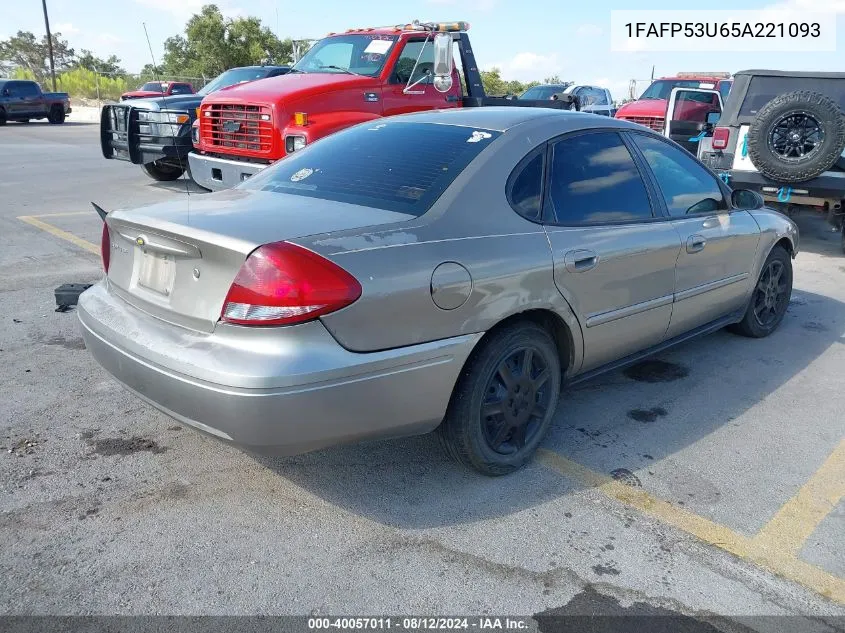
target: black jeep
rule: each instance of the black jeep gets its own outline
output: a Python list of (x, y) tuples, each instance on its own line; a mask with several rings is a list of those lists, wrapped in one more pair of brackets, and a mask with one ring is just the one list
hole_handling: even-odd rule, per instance
[(698, 152), (700, 160), (717, 172), (731, 187), (757, 190), (773, 205), (789, 215), (799, 208), (809, 207), (827, 212), (829, 221), (842, 232), (842, 246), (845, 251), (845, 223), (842, 218), (845, 199), (845, 73), (789, 72), (762, 70), (748, 70), (737, 73), (731, 92), (712, 135), (702, 140)]

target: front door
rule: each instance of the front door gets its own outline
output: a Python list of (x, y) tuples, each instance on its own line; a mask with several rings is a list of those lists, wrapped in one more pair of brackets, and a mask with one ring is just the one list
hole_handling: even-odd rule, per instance
[(664, 122), (664, 136), (676, 142), (696, 156), (698, 152), (698, 142), (713, 127), (707, 123), (708, 114), (715, 113), (721, 114), (723, 107), (721, 94), (716, 90), (706, 89), (674, 88), (671, 92), (667, 105)]
[(589, 370), (657, 344), (663, 340), (670, 321), (674, 286), (674, 268), (682, 244), (676, 229), (653, 209), (648, 189), (633, 157), (618, 132), (601, 131), (570, 135), (551, 145), (549, 185), (545, 208), (552, 210), (545, 226), (554, 256), (554, 277), (556, 285), (572, 307), (580, 323), (584, 341), (584, 361), (581, 370)]
[(383, 91), (383, 101), (384, 115), (389, 116), (425, 110), (457, 107), (461, 106), (461, 86), (457, 73), (453, 71), (453, 85), (447, 93), (442, 93), (436, 90), (433, 85), (434, 52), (432, 39), (419, 38), (407, 40), (390, 74), (388, 82)]
[(759, 242), (759, 228), (753, 217), (746, 211), (733, 210), (717, 179), (687, 153), (653, 135), (631, 134), (653, 173), (672, 221), (672, 225), (678, 233), (682, 246), (675, 270), (675, 298), (668, 334), (670, 338), (714, 321), (743, 307), (750, 285), (756, 281), (750, 277)]

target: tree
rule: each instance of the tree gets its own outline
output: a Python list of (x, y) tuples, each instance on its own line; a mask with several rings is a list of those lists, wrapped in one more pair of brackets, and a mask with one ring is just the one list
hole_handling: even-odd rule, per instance
[[(18, 31), (16, 35), (0, 42), (0, 69), (4, 74), (18, 68), (28, 71), (40, 82), (45, 80), (49, 75), (49, 63), (48, 42), (45, 34), (39, 41), (32, 32)], [(74, 50), (70, 48), (67, 41), (62, 39), (60, 33), (52, 33), (52, 39), (55, 67), (56, 71), (68, 69), (73, 65), (74, 57)]]
[(185, 29), (185, 35), (176, 35), (165, 40), (163, 57), (160, 70), (163, 74), (202, 77), (214, 76), (232, 67), (264, 63), (290, 63), (292, 52), (292, 40), (280, 40), (255, 17), (224, 18), (217, 5), (210, 4), (202, 7), (201, 11), (190, 18)]
[(97, 58), (90, 50), (82, 49), (77, 57), (73, 67), (80, 68), (84, 68), (101, 74), (118, 75), (126, 74), (126, 72), (120, 65), (121, 60), (116, 55), (111, 55), (106, 59)]
[(486, 94), (492, 96), (504, 96), (508, 91), (507, 83), (501, 77), (501, 72), (499, 68), (495, 67), (488, 71), (480, 71), (483, 86)]

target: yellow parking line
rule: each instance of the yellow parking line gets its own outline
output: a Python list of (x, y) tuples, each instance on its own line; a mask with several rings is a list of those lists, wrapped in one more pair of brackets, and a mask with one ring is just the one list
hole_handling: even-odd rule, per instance
[(43, 221), (34, 216), (19, 216), (18, 219), (44, 231), (49, 233), (54, 236), (67, 241), (96, 255), (100, 255), (100, 247), (95, 244)]
[(701, 516), (657, 498), (640, 488), (633, 488), (550, 451), (542, 449), (538, 453), (538, 460), (545, 466), (586, 486), (594, 488), (613, 499), (654, 517), (665, 523), (688, 533), (709, 544), (714, 545), (742, 559), (755, 563), (775, 574), (798, 583), (838, 603), (845, 604), (845, 581), (778, 548), (770, 548), (767, 543), (745, 536)]
[(829, 514), (845, 495), (845, 440), (843, 440), (826, 460), (822, 466), (776, 514), (763, 528), (754, 539), (762, 545), (780, 550), (796, 557), (804, 544), (825, 517)]
[(75, 212), (66, 212), (43, 214), (38, 214), (30, 216), (23, 216), (26, 217), (33, 217), (37, 218), (52, 217), (61, 217), (83, 215), (88, 215), (95, 218), (93, 211), (77, 211)]

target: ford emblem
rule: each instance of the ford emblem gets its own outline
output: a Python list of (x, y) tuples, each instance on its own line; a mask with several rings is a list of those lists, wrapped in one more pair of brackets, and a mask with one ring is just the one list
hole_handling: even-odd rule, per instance
[(235, 133), (239, 131), (241, 125), (239, 121), (231, 120), (223, 122), (222, 127), (224, 132), (231, 133)]

